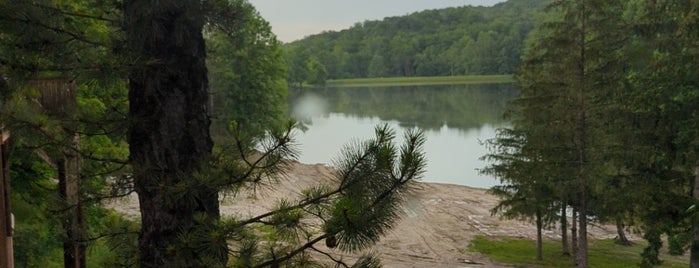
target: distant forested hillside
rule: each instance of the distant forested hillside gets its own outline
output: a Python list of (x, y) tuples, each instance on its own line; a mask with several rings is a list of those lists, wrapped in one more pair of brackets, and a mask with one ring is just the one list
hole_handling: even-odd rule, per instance
[(505, 74), (513, 73), (524, 45), (524, 39), (533, 27), (536, 16), (550, 0), (511, 0), (491, 7), (476, 7), (468, 6), (424, 11), (398, 17), (389, 17), (379, 21), (368, 21), (356, 24), (351, 28), (337, 32), (326, 32), (308, 37), (285, 45), (289, 70), (289, 81), (295, 83), (305, 82), (314, 83), (321, 83), (326, 79), (376, 77)]

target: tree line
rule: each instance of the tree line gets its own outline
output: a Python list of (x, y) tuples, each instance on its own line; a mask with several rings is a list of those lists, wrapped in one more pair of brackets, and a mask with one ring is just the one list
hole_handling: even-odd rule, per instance
[[(334, 183), (317, 185), (277, 202), (273, 210), (250, 218), (220, 214), (220, 195), (235, 196), (245, 189), (275, 186), (297, 153), (291, 134), (296, 124), (286, 119), (286, 76), (281, 47), (265, 21), (247, 0), (191, 0), (169, 1), (139, 0), (111, 1), (87, 0), (0, 1), (0, 129), (11, 132), (11, 195), (16, 223), (14, 236), (17, 267), (130, 267), (311, 267), (325, 265), (379, 267), (379, 258), (365, 250), (395, 225), (405, 195), (424, 170), (423, 135), (416, 131), (405, 133), (405, 144), (394, 144), (396, 133), (385, 126), (377, 126), (375, 138), (341, 151)], [(104, 202), (135, 193), (139, 196), (140, 216), (136, 222), (104, 207)], [(359, 255), (355, 264), (333, 256), (327, 248)]]
[(404, 16), (388, 17), (379, 21), (367, 21), (359, 23), (348, 29), (337, 32), (332, 31), (314, 35), (284, 45), (287, 56), (290, 83), (302, 83), (321, 84), (327, 79), (381, 77), (473, 75), (488, 74), (513, 74), (524, 46), (524, 40), (537, 19), (537, 15), (550, 0), (533, 0), (531, 1), (509, 1), (490, 7), (479, 7), (467, 6), (423, 11)]
[(625, 232), (630, 226), (639, 231), (649, 244), (643, 251), (639, 266), (652, 267), (662, 263), (658, 256), (665, 234), (671, 254), (682, 254), (690, 250), (690, 267), (699, 267), (699, 217), (696, 206), (699, 195), (699, 141), (697, 109), (699, 105), (699, 36), (696, 28), (699, 24), (699, 4), (695, 1), (599, 0), (559, 0), (550, 5), (543, 21), (530, 34), (516, 75), (519, 97), (511, 103), (508, 114), (513, 126), (499, 130), (497, 136), (487, 142), (491, 153), (483, 157), (491, 162), (482, 172), (500, 177), (502, 184), (489, 190), (503, 199), (493, 211), (507, 217), (531, 219), (536, 223), (539, 236), (537, 258), (541, 258), (541, 229), (559, 224), (562, 231), (562, 253), (573, 255), (572, 262), (579, 267), (587, 267), (588, 226), (591, 221), (617, 224), (619, 243), (626, 243)]

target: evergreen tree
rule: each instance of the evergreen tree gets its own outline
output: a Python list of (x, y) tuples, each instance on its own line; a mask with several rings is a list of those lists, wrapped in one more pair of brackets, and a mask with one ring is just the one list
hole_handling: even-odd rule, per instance
[[(587, 220), (594, 211), (591, 201), (596, 197), (594, 189), (604, 183), (605, 173), (604, 161), (600, 153), (608, 149), (605, 119), (611, 111), (603, 103), (606, 94), (616, 89), (622, 68), (617, 64), (621, 40), (614, 38), (623, 36), (615, 34), (613, 25), (618, 24), (613, 19), (619, 17), (621, 10), (619, 1), (555, 1), (550, 8), (549, 17), (532, 35), (517, 74), (520, 96), (514, 103), (513, 116), (514, 130), (504, 132), (508, 140), (519, 137), (524, 142), (508, 150), (525, 157), (514, 163), (535, 167), (525, 168), (520, 178), (530, 178), (517, 188), (529, 197), (541, 196), (541, 193), (527, 192), (527, 189), (541, 189), (538, 183), (551, 188), (557, 199), (564, 204), (570, 203), (577, 213), (577, 239), (575, 262), (580, 267), (587, 267)], [(510, 146), (506, 143), (496, 139), (495, 144)], [(501, 162), (511, 168), (515, 166), (508, 162)]]
[(528, 155), (526, 136), (521, 132), (511, 129), (498, 129), (497, 137), (488, 141), (490, 153), (483, 158), (493, 163), (480, 172), (492, 175), (500, 179), (501, 185), (492, 186), (489, 192), (500, 198), (499, 204), (490, 211), (494, 214), (500, 213), (506, 218), (531, 220), (535, 221), (537, 232), (537, 249), (536, 256), (537, 260), (543, 260), (542, 235), (542, 229), (555, 222), (558, 210), (556, 197), (549, 180), (551, 174), (547, 174), (546, 169), (540, 161), (541, 157), (536, 155)]
[[(131, 72), (129, 97), (131, 125), (129, 137), (133, 174), (141, 208), (141, 232), (139, 236), (140, 265), (144, 267), (168, 266), (183, 267), (203, 266), (218, 267), (226, 265), (230, 255), (232, 265), (238, 267), (260, 267), (286, 265), (304, 266), (310, 262), (308, 250), (316, 250), (314, 245), (322, 241), (331, 248), (337, 247), (346, 252), (358, 252), (375, 243), (396, 221), (403, 196), (410, 184), (422, 174), (424, 158), (421, 153), (422, 134), (408, 133), (404, 147), (398, 148), (393, 144), (394, 134), (385, 127), (377, 128), (375, 140), (349, 147), (338, 163), (338, 186), (309, 189), (299, 201), (282, 200), (274, 211), (248, 219), (220, 219), (218, 192), (227, 189), (234, 190), (275, 179), (282, 170), (287, 157), (293, 156), (294, 152), (290, 146), (292, 124), (283, 131), (272, 131), (254, 147), (241, 142), (242, 125), (232, 124), (233, 151), (222, 150), (220, 154), (212, 155), (213, 146), (209, 132), (207, 77), (202, 29), (208, 18), (235, 15), (240, 7), (227, 2), (178, 1), (172, 2), (126, 1), (125, 6), (126, 29), (131, 57), (139, 61)], [(256, 228), (272, 228), (275, 239), (267, 240), (256, 235)], [(321, 234), (306, 225), (308, 217), (323, 223)], [(236, 26), (227, 22), (211, 20), (217, 27)], [(234, 250), (229, 256), (229, 242)]]
[[(697, 195), (695, 171), (697, 155), (697, 123), (696, 112), (699, 101), (696, 93), (699, 86), (697, 68), (697, 53), (696, 46), (699, 39), (695, 30), (690, 30), (699, 24), (696, 1), (679, 2), (671, 1), (630, 1), (628, 9), (629, 19), (635, 30), (633, 43), (628, 53), (635, 59), (632, 71), (629, 76), (633, 91), (634, 126), (636, 135), (632, 137), (634, 142), (643, 149), (634, 162), (629, 163), (629, 169), (635, 171), (643, 180), (643, 191), (637, 198), (642, 199), (639, 203), (652, 204), (650, 208), (646, 206), (638, 208), (638, 214), (644, 224), (644, 237), (649, 240), (649, 246), (644, 250), (642, 265), (647, 267), (660, 264), (658, 250), (662, 245), (661, 234), (667, 233), (674, 237), (678, 231), (696, 240), (697, 222), (694, 213), (687, 214), (687, 208), (694, 204)], [(697, 248), (695, 240), (691, 248), (690, 267), (699, 267)]]

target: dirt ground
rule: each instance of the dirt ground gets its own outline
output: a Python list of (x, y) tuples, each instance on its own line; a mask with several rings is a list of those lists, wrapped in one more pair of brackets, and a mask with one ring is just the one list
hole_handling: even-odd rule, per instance
[[(536, 230), (533, 224), (526, 222), (503, 220), (496, 216), (491, 216), (489, 210), (497, 204), (497, 198), (489, 194), (485, 190), (463, 186), (431, 183), (419, 183), (418, 188), (405, 205), (403, 217), (392, 231), (373, 248), (379, 255), (385, 267), (393, 267), (397, 268), (414, 267), (454, 268), (459, 267), (511, 267), (493, 262), (481, 255), (468, 251), (469, 242), (477, 235), (535, 238)], [(258, 215), (272, 208), (279, 198), (292, 198), (308, 186), (332, 182), (332, 168), (319, 164), (312, 165), (293, 163), (289, 174), (273, 189), (258, 189), (255, 195), (251, 192), (241, 194), (236, 197), (224, 197), (221, 208), (223, 215), (251, 216)], [(132, 218), (138, 217), (138, 198), (134, 195), (123, 200), (112, 202), (108, 206)], [(595, 226), (590, 231), (591, 238), (611, 238), (617, 236), (613, 226)], [(560, 238), (560, 232), (556, 230), (545, 230), (544, 235), (550, 238)], [(346, 259), (353, 259), (353, 256), (341, 256)]]

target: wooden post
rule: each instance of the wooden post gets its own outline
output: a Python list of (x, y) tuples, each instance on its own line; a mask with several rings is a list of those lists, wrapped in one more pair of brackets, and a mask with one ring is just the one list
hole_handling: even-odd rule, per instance
[[(82, 205), (80, 198), (80, 161), (78, 152), (79, 148), (79, 135), (73, 133), (73, 139), (67, 147), (51, 157), (55, 159), (57, 164), (60, 196), (66, 209), (64, 215), (63, 227), (68, 238), (63, 242), (64, 255), (64, 267), (82, 268), (86, 267), (85, 252), (85, 229)], [(41, 94), (40, 102), (49, 116), (60, 119), (67, 117), (71, 114), (76, 105), (76, 86), (73, 81), (65, 78), (38, 78), (30, 81), (29, 85), (35, 87)]]
[(64, 216), (65, 220), (64, 226), (68, 239), (64, 241), (63, 245), (64, 251), (64, 267), (84, 268), (86, 263), (85, 256), (85, 247), (84, 238), (85, 230), (83, 217), (82, 204), (80, 200), (80, 163), (78, 155), (76, 152), (79, 148), (79, 136), (75, 135), (70, 149), (65, 151), (58, 159), (59, 189), (61, 198), (67, 208)]
[(0, 201), (0, 215), (1, 219), (0, 224), (0, 266), (3, 267), (14, 268), (13, 247), (13, 243), (12, 238), (14, 226), (13, 222), (14, 222), (11, 210), (10, 184), (9, 169), (9, 139), (10, 135), (8, 131), (0, 130), (1, 132), (0, 167), (0, 194), (2, 194)]

